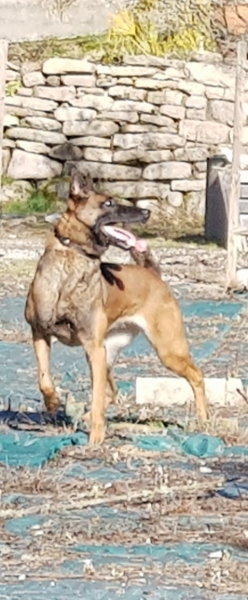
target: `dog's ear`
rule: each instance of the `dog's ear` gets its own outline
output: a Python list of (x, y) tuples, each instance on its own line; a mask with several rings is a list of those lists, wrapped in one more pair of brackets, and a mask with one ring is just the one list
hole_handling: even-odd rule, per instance
[(88, 198), (90, 192), (94, 190), (92, 178), (88, 174), (85, 178), (77, 169), (74, 169), (71, 174), (70, 191), (69, 198), (78, 201)]

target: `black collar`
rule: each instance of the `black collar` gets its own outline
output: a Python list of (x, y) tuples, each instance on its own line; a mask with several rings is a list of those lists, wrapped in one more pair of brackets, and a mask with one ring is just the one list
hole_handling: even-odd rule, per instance
[(58, 240), (63, 246), (68, 248), (72, 248), (78, 251), (79, 253), (84, 255), (92, 259), (96, 260), (96, 259), (100, 261), (100, 259), (99, 255), (95, 254), (87, 253), (79, 244), (71, 242), (69, 238), (60, 236), (55, 231), (55, 236)]

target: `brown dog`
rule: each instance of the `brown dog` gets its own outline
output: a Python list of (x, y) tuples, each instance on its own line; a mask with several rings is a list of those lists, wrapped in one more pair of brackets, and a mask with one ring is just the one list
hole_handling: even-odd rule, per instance
[(33, 341), (38, 367), (39, 385), (48, 411), (54, 412), (58, 409), (60, 402), (50, 375), (49, 363), (51, 335), (66, 345), (83, 345), (90, 368), (92, 381), (92, 397), (90, 442), (97, 445), (103, 441), (105, 433), (105, 412), (109, 403), (115, 401), (116, 387), (110, 370), (119, 353), (142, 330), (157, 353), (163, 365), (178, 375), (186, 378), (193, 389), (198, 419), (205, 420), (208, 412), (202, 373), (193, 363), (190, 356), (180, 309), (175, 299), (148, 259), (147, 268), (137, 265), (121, 266), (117, 276), (114, 270), (113, 280), (109, 282), (109, 275), (113, 270), (110, 265), (101, 266), (100, 257), (111, 243), (134, 252), (144, 250), (143, 242), (128, 231), (112, 226), (117, 223), (146, 222), (150, 212), (134, 207), (124, 207), (108, 197), (95, 193), (91, 182), (87, 182), (76, 171), (72, 176), (67, 209), (55, 228), (55, 234), (38, 263), (37, 269), (27, 297), (25, 316), (32, 329)]

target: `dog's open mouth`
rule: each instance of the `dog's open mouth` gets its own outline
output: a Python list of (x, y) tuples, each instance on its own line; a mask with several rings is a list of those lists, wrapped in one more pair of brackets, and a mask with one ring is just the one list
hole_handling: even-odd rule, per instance
[(135, 248), (138, 252), (145, 252), (147, 248), (146, 242), (142, 239), (136, 238), (134, 234), (127, 230), (109, 225), (105, 225), (101, 227), (101, 231), (109, 238), (117, 241), (119, 246), (127, 250), (131, 248)]

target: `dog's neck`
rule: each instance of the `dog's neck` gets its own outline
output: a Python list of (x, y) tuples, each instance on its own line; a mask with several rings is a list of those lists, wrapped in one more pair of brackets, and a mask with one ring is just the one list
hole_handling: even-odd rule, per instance
[(74, 249), (80, 254), (92, 259), (100, 261), (100, 256), (97, 252), (95, 253), (88, 252), (79, 244), (70, 240), (70, 238), (62, 236), (56, 231), (55, 230), (54, 234), (56, 238), (65, 248), (69, 248)]

